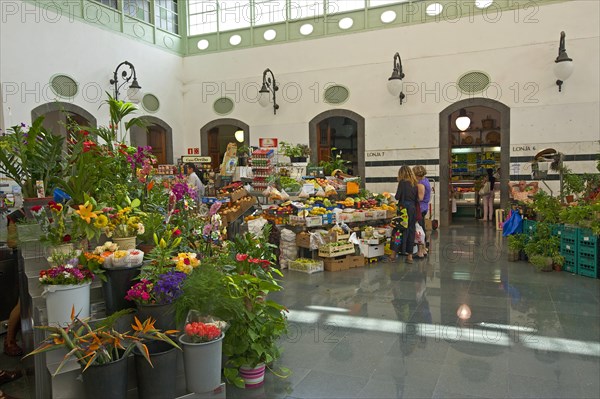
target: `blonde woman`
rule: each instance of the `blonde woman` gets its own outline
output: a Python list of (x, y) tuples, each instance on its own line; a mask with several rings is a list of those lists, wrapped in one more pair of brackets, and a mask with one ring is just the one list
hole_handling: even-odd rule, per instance
[[(431, 186), (429, 180), (425, 178), (426, 174), (426, 170), (424, 166), (420, 165), (413, 167), (413, 171), (418, 181), (417, 189), (419, 190), (418, 195), (420, 199), (419, 204), (419, 208), (416, 212), (420, 212), (421, 216), (420, 220), (418, 222), (425, 232), (425, 217), (429, 209), (429, 205), (431, 193)], [(416, 256), (418, 258), (422, 258), (427, 255), (426, 245), (422, 244), (418, 244), (418, 252)]]
[(415, 234), (415, 224), (417, 221), (417, 204), (423, 197), (423, 193), (419, 198), (418, 181), (412, 170), (409, 166), (403, 165), (405, 166), (400, 167), (398, 174), (398, 185), (395, 197), (399, 204), (400, 205), (407, 209), (408, 219), (408, 224), (402, 244), (402, 250), (407, 254), (406, 263), (413, 263), (413, 253)]

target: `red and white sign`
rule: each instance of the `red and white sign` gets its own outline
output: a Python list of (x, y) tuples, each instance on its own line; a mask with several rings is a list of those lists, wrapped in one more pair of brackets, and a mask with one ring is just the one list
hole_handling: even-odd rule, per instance
[(198, 147), (194, 148), (188, 148), (187, 150), (187, 154), (190, 155), (198, 155), (200, 152)]
[(259, 147), (262, 148), (276, 148), (278, 145), (278, 139), (276, 138), (259, 138)]

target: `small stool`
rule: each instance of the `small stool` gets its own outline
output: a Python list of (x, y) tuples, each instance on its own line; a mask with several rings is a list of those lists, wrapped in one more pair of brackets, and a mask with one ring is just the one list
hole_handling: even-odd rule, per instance
[(504, 209), (497, 209), (495, 210), (495, 214), (496, 230), (501, 230), (503, 229), (503, 225), (505, 214), (505, 213)]

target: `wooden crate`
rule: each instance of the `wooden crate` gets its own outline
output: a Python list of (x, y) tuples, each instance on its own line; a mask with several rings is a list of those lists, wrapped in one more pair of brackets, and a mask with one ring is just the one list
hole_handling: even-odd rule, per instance
[(328, 258), (341, 256), (355, 253), (354, 244), (349, 243), (344, 245), (334, 246), (323, 246), (319, 248), (318, 256)]

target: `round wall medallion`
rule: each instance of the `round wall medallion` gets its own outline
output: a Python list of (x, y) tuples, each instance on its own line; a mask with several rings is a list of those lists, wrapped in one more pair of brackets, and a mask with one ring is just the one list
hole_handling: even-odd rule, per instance
[(155, 95), (148, 93), (143, 96), (142, 103), (142, 105), (145, 110), (149, 112), (154, 112), (158, 111), (160, 104), (159, 100)]
[(230, 98), (224, 97), (216, 100), (213, 105), (213, 108), (216, 113), (220, 115), (224, 115), (228, 114), (232, 111), (234, 107), (234, 103), (233, 102)]
[(169, 36), (164, 36), (163, 41), (164, 45), (168, 48), (172, 48), (174, 45), (174, 40)]
[(61, 75), (56, 75), (51, 78), (50, 85), (53, 92), (57, 95), (61, 97), (68, 98), (74, 98), (78, 91), (78, 85), (76, 81), (70, 77), (66, 75), (60, 74)]
[(324, 93), (324, 102), (331, 104), (340, 104), (345, 102), (349, 97), (349, 91), (346, 87), (339, 85), (334, 85), (327, 88)]
[(457, 82), (458, 86), (461, 92), (469, 94), (478, 93), (484, 91), (489, 85), (491, 81), (490, 77), (485, 72), (479, 71), (473, 71), (464, 74), (459, 78)]
[(145, 35), (145, 31), (144, 27), (141, 24), (137, 23), (133, 25), (133, 29), (134, 33), (138, 38), (143, 38)]

